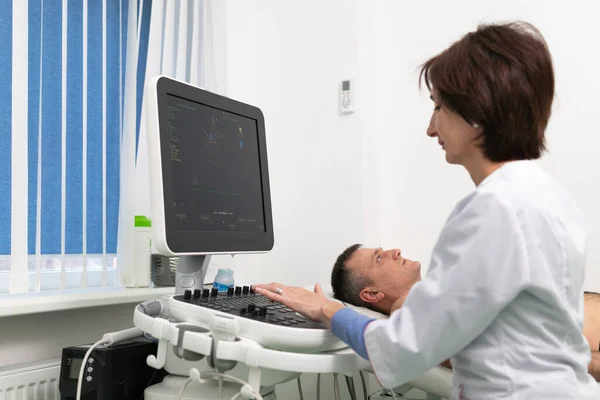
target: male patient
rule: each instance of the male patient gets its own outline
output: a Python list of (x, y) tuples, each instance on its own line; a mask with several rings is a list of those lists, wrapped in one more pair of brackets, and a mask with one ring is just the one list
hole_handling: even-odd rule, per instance
[[(339, 255), (332, 270), (331, 281), (334, 297), (342, 302), (371, 309), (386, 315), (401, 307), (412, 286), (421, 279), (421, 266), (419, 262), (403, 258), (399, 249), (385, 250), (378, 248), (363, 248), (359, 243), (349, 247)], [(584, 323), (583, 332), (591, 348), (592, 358), (588, 371), (596, 380), (600, 381), (600, 294), (587, 292), (584, 295)], [(441, 365), (451, 367), (448, 360)]]

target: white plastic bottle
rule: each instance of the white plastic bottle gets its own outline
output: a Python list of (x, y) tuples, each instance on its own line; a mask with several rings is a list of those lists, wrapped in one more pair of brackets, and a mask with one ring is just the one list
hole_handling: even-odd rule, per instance
[(235, 285), (234, 281), (233, 270), (231, 269), (219, 269), (217, 274), (214, 279), (213, 288), (217, 288), (220, 293), (227, 293), (228, 288)]
[(124, 276), (123, 282), (126, 287), (148, 287), (151, 283), (151, 260), (152, 248), (151, 225), (151, 220), (145, 216), (135, 215), (134, 242), (133, 247), (135, 264), (127, 267)]

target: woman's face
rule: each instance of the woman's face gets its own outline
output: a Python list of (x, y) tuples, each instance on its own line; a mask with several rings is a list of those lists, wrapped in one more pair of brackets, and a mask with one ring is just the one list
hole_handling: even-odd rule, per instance
[(437, 137), (440, 145), (445, 152), (447, 162), (451, 164), (459, 164), (464, 166), (472, 156), (480, 155), (480, 151), (476, 145), (476, 138), (481, 132), (481, 128), (477, 127), (468, 123), (459, 115), (443, 106), (433, 91), (431, 97), (434, 102), (434, 109), (427, 132), (428, 136), (433, 138)]

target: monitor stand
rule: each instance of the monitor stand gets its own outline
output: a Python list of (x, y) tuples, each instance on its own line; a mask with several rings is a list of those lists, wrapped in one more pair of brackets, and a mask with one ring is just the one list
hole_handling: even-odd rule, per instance
[(184, 255), (179, 257), (179, 258), (176, 270), (176, 294), (183, 294), (185, 290), (203, 289), (204, 281), (205, 277), (211, 257), (211, 255)]

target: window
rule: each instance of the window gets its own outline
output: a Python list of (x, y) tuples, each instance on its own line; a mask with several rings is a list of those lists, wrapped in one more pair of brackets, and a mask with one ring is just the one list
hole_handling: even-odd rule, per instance
[[(0, 52), (0, 101), (4, 111), (0, 117), (0, 147), (5, 153), (0, 161), (0, 294), (10, 293), (11, 277), (15, 280), (29, 275), (29, 291), (81, 287), (83, 275), (89, 286), (119, 286), (116, 263), (119, 204), (121, 135), (123, 124), (123, 111), (126, 50), (129, 0), (0, 0)], [(137, 110), (136, 122), (139, 130), (152, 1), (137, 0), (139, 31)], [(19, 66), (26, 66), (26, 73), (19, 73)], [(26, 112), (20, 108), (26, 104)]]

